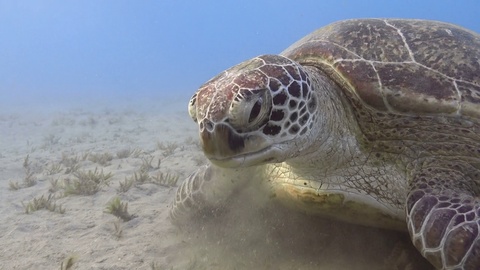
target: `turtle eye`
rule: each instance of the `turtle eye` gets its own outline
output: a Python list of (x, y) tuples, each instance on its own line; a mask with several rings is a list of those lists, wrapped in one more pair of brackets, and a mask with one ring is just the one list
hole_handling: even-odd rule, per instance
[(268, 122), (270, 113), (272, 108), (272, 98), (269, 90), (265, 89), (255, 90), (242, 89), (235, 97), (232, 102), (230, 107), (229, 120), (230, 124), (237, 130), (243, 132), (255, 129), (263, 125)]
[(248, 121), (250, 123), (252, 122), (259, 116), (262, 109), (262, 105), (263, 101), (261, 98), (255, 102), (250, 112), (249, 118)]
[(197, 93), (195, 93), (191, 98), (188, 105), (188, 112), (190, 116), (196, 124), (197, 121), (196, 108)]

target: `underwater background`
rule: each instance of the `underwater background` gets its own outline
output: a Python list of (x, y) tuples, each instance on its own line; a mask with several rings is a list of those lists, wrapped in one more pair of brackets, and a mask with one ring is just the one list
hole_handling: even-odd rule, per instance
[(331, 0), (288, 1), (284, 0), (244, 1), (189, 1), (185, 0), (137, 1), (53, 1), (26, 1), (0, 0), (0, 11), (0, 110), (11, 106), (33, 105), (49, 106), (82, 101), (115, 100), (122, 101), (180, 96), (187, 98), (204, 82), (221, 71), (237, 63), (261, 54), (277, 54), (294, 42), (312, 31), (335, 21), (352, 18), (383, 17), (430, 19), (451, 22), (480, 33), (480, 2), (475, 0), (454, 1), (446, 0), (363, 1)]
[(203, 224), (193, 223), (191, 233), (180, 232), (169, 220), (169, 211), (177, 188), (188, 175), (207, 163), (199, 144), (197, 127), (188, 116), (187, 105), (190, 97), (199, 86), (223, 70), (257, 55), (279, 53), (299, 39), (317, 29), (335, 21), (352, 18), (383, 17), (427, 19), (450, 22), (480, 33), (480, 1), (421, 0), (385, 1), (308, 0), (226, 1), (147, 0), (143, 1), (108, 0), (102, 1), (30, 1), (0, 0), (0, 270), (22, 269), (219, 269), (369, 269), (430, 269), (414, 248), (406, 234), (352, 225), (305, 215), (265, 203), (265, 207), (252, 207), (248, 203), (252, 198), (240, 196), (232, 201), (233, 213)]

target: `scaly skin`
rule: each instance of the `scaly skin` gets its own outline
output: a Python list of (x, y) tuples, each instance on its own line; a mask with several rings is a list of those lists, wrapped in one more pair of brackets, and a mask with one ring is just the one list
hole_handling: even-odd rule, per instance
[(446, 23), (416, 20), (388, 20), (372, 19), (339, 22), (320, 29), (291, 46), (280, 56), (268, 55), (260, 56), (231, 68), (204, 84), (191, 99), (188, 112), (198, 124), (203, 150), (212, 163), (189, 178), (178, 190), (171, 216), (178, 224), (198, 213), (208, 216), (209, 210), (223, 204), (232, 193), (246, 185), (261, 183), (268, 193), (286, 204), (307, 212), (370, 226), (408, 230), (417, 249), (438, 269), (480, 269), (480, 105), (480, 35)]

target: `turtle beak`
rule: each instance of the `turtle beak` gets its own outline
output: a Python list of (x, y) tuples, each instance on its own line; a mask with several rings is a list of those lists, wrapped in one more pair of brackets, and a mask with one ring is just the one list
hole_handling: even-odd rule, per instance
[(209, 120), (205, 120), (199, 125), (203, 125), (204, 128), (201, 128), (200, 135), (203, 150), (208, 159), (215, 160), (220, 160), (228, 158), (236, 155), (241, 152), (245, 146), (245, 142), (244, 138), (236, 133), (230, 126), (223, 124), (212, 124)]

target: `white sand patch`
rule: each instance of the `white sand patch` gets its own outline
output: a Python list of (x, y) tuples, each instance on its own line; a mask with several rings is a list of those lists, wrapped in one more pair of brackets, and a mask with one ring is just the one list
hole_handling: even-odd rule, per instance
[[(186, 101), (163, 100), (159, 103), (149, 102), (125, 105), (83, 106), (52, 110), (0, 112), (0, 269), (59, 269), (62, 261), (74, 257), (73, 269), (382, 269), (386, 258), (399, 239), (406, 239), (404, 235), (331, 222), (304, 216), (274, 205), (254, 206), (248, 204), (248, 194), (233, 201), (233, 211), (216, 220), (192, 224), (193, 233), (179, 232), (170, 222), (168, 216), (170, 203), (177, 187), (160, 184), (160, 177), (179, 177), (178, 184), (205, 161), (198, 145), (196, 127), (186, 114)], [(85, 174), (111, 174), (111, 178), (100, 183), (93, 194), (71, 194), (75, 181), (79, 181), (79, 171)], [(128, 205), (128, 212), (136, 217), (128, 221), (120, 221), (113, 215), (105, 212), (107, 204), (117, 196)], [(25, 214), (25, 206), (34, 199), (47, 198), (50, 193), (57, 208), (53, 211), (42, 209)], [(137, 181), (125, 192), (118, 192), (120, 184), (134, 180), (136, 173)], [(27, 188), (24, 182), (27, 177), (35, 183)], [(59, 205), (65, 212), (59, 214)], [(141, 177), (149, 178), (141, 183)]]

